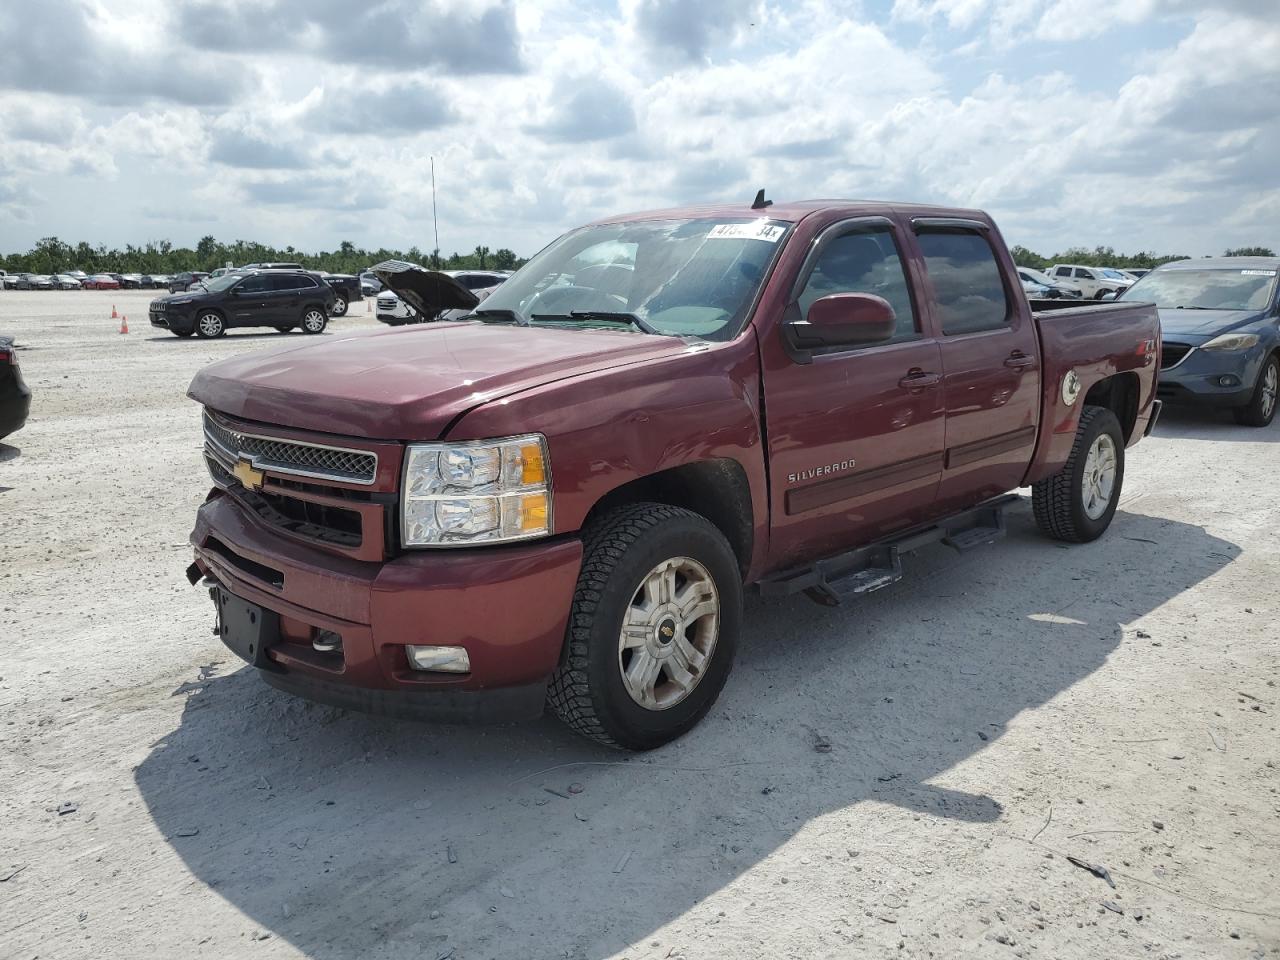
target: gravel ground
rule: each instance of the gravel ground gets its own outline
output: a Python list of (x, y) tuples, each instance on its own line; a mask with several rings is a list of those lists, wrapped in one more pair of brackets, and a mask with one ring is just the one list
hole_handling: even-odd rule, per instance
[[(183, 579), (192, 515), (206, 492), (197, 408), (183, 392), (201, 364), (283, 341), (274, 331), (203, 343), (153, 333), (145, 320), (147, 292), (0, 293), (0, 332), (16, 335), (35, 400), (32, 421), (0, 448), (0, 951), (4, 958), (194, 957), (443, 958), (800, 958), (827, 957), (1260, 958), (1280, 955), (1280, 737), (1277, 733), (1280, 428), (1237, 428), (1227, 416), (1173, 413), (1131, 454), (1123, 502), (1110, 533), (1097, 544), (1065, 548), (1038, 537), (1026, 503), (1012, 511), (1008, 541), (964, 556), (931, 547), (908, 561), (905, 581), (834, 612), (806, 601), (749, 602), (740, 660), (716, 709), (692, 735), (655, 753), (632, 757), (597, 750), (547, 719), (515, 728), (443, 728), (379, 720), (306, 704), (269, 690), (214, 639), (209, 599)], [(362, 303), (327, 336), (374, 325)], [(128, 337), (108, 318), (112, 302), (131, 317)], [(1115, 887), (1067, 859), (1105, 866)]]

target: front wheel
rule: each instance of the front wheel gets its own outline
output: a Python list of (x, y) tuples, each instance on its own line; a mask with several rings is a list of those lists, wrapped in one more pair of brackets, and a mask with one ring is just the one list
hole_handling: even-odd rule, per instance
[(348, 302), (343, 296), (337, 296), (329, 310), (330, 315), (334, 317), (341, 317), (346, 315), (348, 308)]
[(1277, 406), (1277, 398), (1280, 393), (1280, 356), (1272, 355), (1266, 359), (1260, 372), (1250, 402), (1243, 407), (1233, 408), (1233, 415), (1238, 424), (1256, 427), (1267, 427), (1275, 417)]
[(735, 555), (721, 532), (704, 518), (687, 510), (658, 503), (641, 503), (618, 508), (592, 523), (584, 535), (584, 555), (567, 630), (567, 658), (551, 679), (547, 698), (554, 711), (576, 732), (611, 747), (635, 750), (653, 749), (689, 731), (713, 706), (730, 672), (742, 617), (742, 582)]
[(1033, 509), (1037, 525), (1044, 534), (1058, 540), (1080, 543), (1096, 540), (1110, 525), (1118, 504), (1124, 475), (1124, 438), (1118, 419), (1110, 409), (1086, 405), (1082, 413), (1071, 452), (1062, 471), (1056, 475), (1033, 485)]
[(222, 337), (226, 331), (225, 323), (221, 315), (215, 312), (210, 311), (200, 315), (197, 319), (196, 326), (196, 332), (199, 337), (208, 339)]
[(303, 312), (301, 323), (303, 332), (307, 334), (320, 334), (326, 329), (328, 319), (323, 309), (312, 307)]
[(172, 330), (171, 332), (176, 336), (180, 338), (190, 338), (195, 331), (193, 330)]

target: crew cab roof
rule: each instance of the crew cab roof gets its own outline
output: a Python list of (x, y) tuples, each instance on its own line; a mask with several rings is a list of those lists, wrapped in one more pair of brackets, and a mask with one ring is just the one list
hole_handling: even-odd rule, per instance
[(944, 217), (974, 219), (986, 223), (991, 220), (982, 210), (895, 202), (837, 199), (812, 199), (796, 201), (777, 201), (764, 208), (753, 208), (751, 202), (692, 205), (631, 213), (607, 217), (594, 222), (600, 224), (662, 219), (698, 219), (705, 218), (748, 219), (765, 218), (790, 222), (797, 222), (812, 214), (827, 211), (837, 211), (852, 216), (886, 216), (892, 213), (904, 213), (917, 217)]

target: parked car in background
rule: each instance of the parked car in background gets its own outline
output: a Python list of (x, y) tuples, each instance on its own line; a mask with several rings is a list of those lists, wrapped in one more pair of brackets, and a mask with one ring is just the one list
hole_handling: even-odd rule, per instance
[[(376, 316), (378, 320), (391, 326), (407, 325), (449, 318), (446, 310), (424, 320), (415, 308), (391, 291), (385, 289), (376, 298)], [(509, 274), (495, 271), (436, 271), (433, 275), (448, 278), (463, 289), (475, 294), (478, 300), (483, 300), (506, 280)]]
[(383, 289), (383, 284), (371, 271), (362, 271), (359, 276), (362, 295), (366, 297), (373, 296)]
[(78, 280), (83, 281), (87, 276), (84, 270), (75, 269), (73, 270), (64, 271), (65, 275), (71, 276)]
[(24, 426), (29, 414), (31, 393), (22, 376), (16, 349), (12, 337), (0, 336), (0, 440)]
[(318, 334), (325, 331), (334, 291), (311, 272), (290, 270), (243, 270), (210, 279), (184, 292), (161, 297), (151, 302), (149, 312), (150, 324), (184, 338), (195, 334), (203, 338), (221, 337), (230, 327), (273, 327), (283, 333), (299, 326), (306, 334)]
[(66, 290), (81, 289), (82, 285), (80, 280), (67, 274), (59, 274), (51, 277), (51, 282), (54, 289)]
[(1046, 536), (1079, 544), (1103, 535), (1121, 500), (1126, 450), (1145, 436), (1154, 416), (1158, 318), (1150, 304), (1097, 304), (1035, 313), (1016, 291), (1013, 264), (994, 224), (982, 211), (818, 200), (763, 208), (744, 203), (617, 216), (570, 232), (547, 247), (483, 301), (453, 278), (397, 261), (377, 265), (384, 282), (426, 318), (452, 307), (472, 310), (471, 320), (359, 334), (286, 351), (249, 351), (200, 370), (187, 392), (203, 406), (204, 452), (213, 487), (196, 514), (188, 578), (213, 598), (220, 640), (276, 688), (350, 708), (437, 718), (529, 719), (548, 705), (577, 731), (616, 748), (651, 749), (688, 731), (710, 710), (728, 676), (743, 622), (745, 590), (835, 604), (902, 578), (901, 555), (940, 539), (962, 551), (1000, 538), (1010, 490), (1030, 484), (1034, 518)]
[(168, 287), (170, 293), (182, 292), (187, 290), (193, 285), (211, 276), (207, 272), (195, 271), (185, 271), (170, 277)]
[(1209, 405), (1230, 408), (1238, 424), (1259, 427), (1269, 426), (1275, 416), (1280, 383), (1280, 258), (1233, 257), (1175, 261), (1154, 269), (1122, 294), (1121, 302), (1154, 302), (1159, 309), (1163, 344), (1158, 396), (1171, 403)]
[(43, 290), (49, 290), (54, 289), (54, 285), (53, 278), (48, 275), (31, 275), (28, 277), (30, 289)]
[(1135, 282), (1142, 277), (1149, 273), (1150, 269), (1140, 268), (1116, 268), (1123, 274), (1132, 278)]
[(5, 276), (3, 281), (5, 289), (24, 290), (31, 290), (30, 274), (23, 272), (19, 272)]
[(252, 263), (236, 269), (247, 271), (253, 270), (274, 269), (301, 271), (305, 269), (301, 264), (293, 262), (266, 262), (264, 263)]
[(85, 289), (120, 289), (120, 282), (113, 275), (103, 273), (91, 276), (82, 281), (82, 287)]
[(168, 275), (160, 274), (150, 274), (153, 289), (166, 289), (170, 281), (170, 277)]
[(1078, 299), (1083, 297), (1082, 290), (1069, 281), (1053, 278), (1038, 270), (1020, 266), (1016, 268), (1019, 279), (1023, 282), (1024, 286), (1028, 283), (1038, 284), (1048, 291), (1044, 296), (1049, 299), (1065, 298)]
[(1062, 281), (1069, 281), (1080, 289), (1084, 297), (1094, 299), (1101, 299), (1105, 296), (1118, 294), (1132, 285), (1133, 281), (1117, 271), (1107, 268), (1062, 264), (1055, 264), (1047, 272), (1051, 278)]
[(358, 277), (354, 275), (334, 274), (323, 271), (314, 271), (314, 274), (333, 289), (335, 296), (333, 303), (330, 309), (331, 316), (338, 317), (344, 316), (348, 310), (350, 302), (363, 300), (363, 294), (361, 284)]
[(135, 273), (117, 275), (123, 289), (142, 289), (144, 286), (141, 274)]

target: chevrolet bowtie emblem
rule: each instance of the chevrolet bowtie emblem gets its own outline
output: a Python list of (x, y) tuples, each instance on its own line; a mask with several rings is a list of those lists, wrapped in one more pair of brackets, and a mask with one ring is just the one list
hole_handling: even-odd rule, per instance
[(254, 468), (249, 461), (241, 459), (237, 461), (232, 473), (246, 489), (257, 491), (262, 488), (265, 476), (263, 472)]
[(669, 637), (673, 636), (674, 630), (669, 626), (664, 626), (660, 629), (663, 636)]

